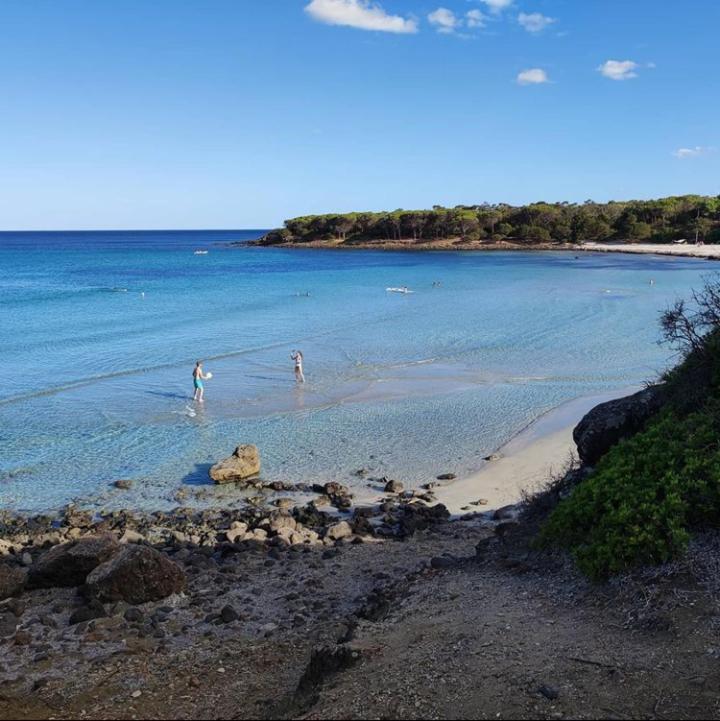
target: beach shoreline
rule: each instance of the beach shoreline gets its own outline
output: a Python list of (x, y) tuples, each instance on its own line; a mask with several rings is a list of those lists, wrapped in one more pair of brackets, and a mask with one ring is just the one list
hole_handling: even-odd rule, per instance
[(407, 240), (380, 242), (361, 242), (349, 244), (338, 241), (313, 241), (300, 243), (294, 242), (267, 244), (257, 241), (233, 243), (235, 247), (246, 245), (257, 247), (289, 249), (360, 250), (420, 252), (476, 251), (491, 252), (544, 252), (551, 251), (564, 252), (623, 253), (641, 255), (659, 255), (694, 258), (705, 260), (720, 260), (720, 245), (668, 244), (611, 242), (605, 243), (586, 242), (581, 244), (561, 243), (528, 243), (469, 241), (450, 239), (419, 243), (411, 239)]
[(574, 429), (584, 416), (597, 405), (627, 396), (637, 391), (639, 387), (631, 387), (612, 392), (582, 396), (562, 404), (548, 411), (511, 438), (495, 452), (481, 469), (469, 475), (434, 489), (438, 502), (446, 507), (453, 517), (475, 510), (494, 511), (505, 506), (515, 505), (521, 502), (524, 496), (540, 490), (553, 478), (563, 474), (577, 459), (576, 447), (573, 437)]

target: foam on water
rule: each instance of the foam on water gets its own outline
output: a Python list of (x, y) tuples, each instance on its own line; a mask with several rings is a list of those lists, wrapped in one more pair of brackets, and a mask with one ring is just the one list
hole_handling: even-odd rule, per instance
[[(578, 260), (564, 253), (413, 253), (313, 251), (227, 247), (226, 241), (256, 236), (258, 232), (0, 234), (0, 301), (4, 310), (0, 339), (6, 372), (0, 391), (0, 505), (29, 512), (56, 507), (71, 499), (93, 497), (99, 505), (133, 504), (151, 509), (175, 506), (174, 493), (182, 485), (204, 491), (197, 503), (237, 503), (237, 491), (207, 486), (207, 467), (242, 441), (260, 445), (267, 480), (360, 482), (352, 472), (361, 467), (417, 485), (450, 470), (459, 475), (476, 469), (483, 458), (542, 413), (570, 399), (640, 384), (665, 368), (672, 354), (658, 345), (658, 312), (699, 284), (712, 265), (699, 260), (621, 255), (584, 255)], [(192, 405), (191, 370), (199, 357), (215, 377), (206, 383), (206, 407)], [(298, 347), (304, 351), (307, 386), (295, 387), (289, 352)], [(138, 481), (130, 494), (106, 494), (108, 483), (122, 477)], [(408, 286), (413, 295), (387, 293), (385, 288)]]

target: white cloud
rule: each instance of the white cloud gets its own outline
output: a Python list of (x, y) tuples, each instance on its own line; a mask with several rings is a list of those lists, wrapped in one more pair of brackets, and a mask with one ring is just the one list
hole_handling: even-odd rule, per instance
[(462, 21), (458, 19), (452, 11), (442, 7), (440, 7), (428, 15), (428, 19), (431, 25), (435, 26), (438, 32), (447, 34), (452, 33), (460, 26)]
[(501, 12), (512, 5), (513, 0), (480, 0), (487, 5), (492, 12), (497, 13)]
[(370, 0), (312, 0), (305, 8), (306, 12), (317, 21), (332, 25), (346, 26), (366, 30), (395, 33), (416, 33), (418, 29), (416, 20), (388, 14), (379, 4)]
[(486, 18), (480, 10), (475, 9), (467, 12), (466, 17), (467, 26), (470, 28), (483, 28), (485, 25)]
[(636, 62), (628, 60), (624, 61), (610, 60), (598, 67), (598, 71), (607, 78), (619, 81), (636, 78), (637, 74), (636, 70), (640, 67)]
[(692, 148), (681, 148), (673, 152), (674, 156), (679, 159), (687, 159), (699, 157), (713, 153), (716, 149), (712, 147), (700, 146), (696, 146)]
[(533, 33), (537, 33), (541, 32), (556, 21), (555, 19), (544, 15), (540, 13), (534, 13), (528, 14), (521, 12), (518, 17), (519, 24), (527, 31)]
[(523, 85), (543, 84), (551, 82), (545, 70), (538, 68), (524, 70), (518, 74), (517, 79), (518, 84)]

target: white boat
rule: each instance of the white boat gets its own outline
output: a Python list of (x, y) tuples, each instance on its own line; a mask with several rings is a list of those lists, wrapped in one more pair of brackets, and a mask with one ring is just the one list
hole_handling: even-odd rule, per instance
[(206, 255), (210, 252), (207, 250), (196, 250), (194, 253), (194, 255)]
[(387, 292), (391, 292), (405, 294), (411, 294), (415, 292), (411, 290), (406, 287), (402, 287), (396, 288), (391, 287), (386, 289)]

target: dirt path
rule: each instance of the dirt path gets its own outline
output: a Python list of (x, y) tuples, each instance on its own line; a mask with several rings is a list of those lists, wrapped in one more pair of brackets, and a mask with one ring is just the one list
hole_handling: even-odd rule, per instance
[(660, 631), (628, 629), (621, 615), (586, 595), (558, 598), (551, 587), (554, 579), (530, 574), (520, 575), (471, 565), (423, 582), (393, 615), (381, 624), (365, 625), (358, 635), (358, 645), (368, 650), (365, 663), (339, 676), (333, 687), (325, 690), (308, 718), (431, 718), (454, 719), (534, 718), (720, 718), (720, 659), (712, 647), (718, 640), (698, 618), (687, 628), (676, 626)]

